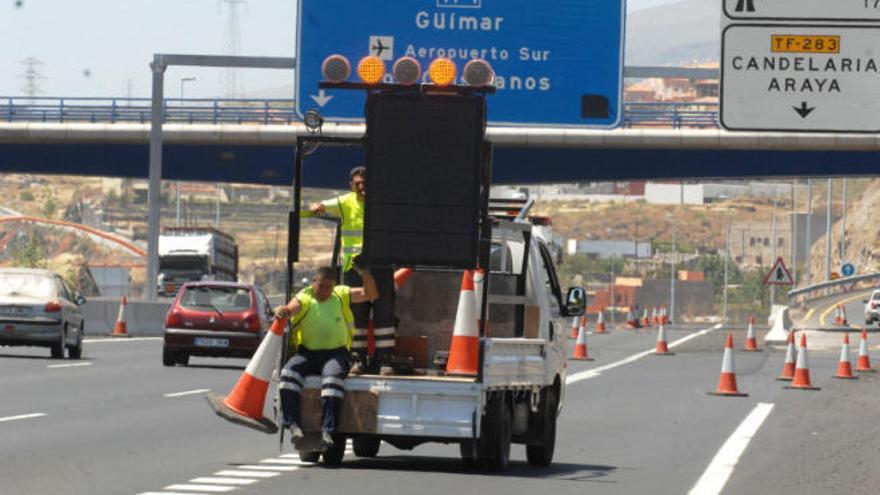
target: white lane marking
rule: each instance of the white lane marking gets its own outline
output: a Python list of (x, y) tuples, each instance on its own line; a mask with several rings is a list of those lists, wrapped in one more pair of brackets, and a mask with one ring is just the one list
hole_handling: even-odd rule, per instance
[(236, 489), (236, 486), (197, 485), (199, 484), (172, 484), (164, 488), (167, 490), (176, 490), (191, 491), (211, 492), (218, 493), (231, 491)]
[(259, 480), (255, 479), (237, 478), (227, 477), (200, 477), (189, 480), (189, 483), (193, 483), (197, 484), (202, 483), (222, 485), (247, 485), (255, 483)]
[(88, 362), (82, 362), (80, 363), (62, 364), (48, 365), (47, 368), (54, 369), (61, 368), (82, 367), (86, 366), (90, 366), (94, 363)]
[(300, 466), (271, 465), (273, 466), (259, 465), (239, 465), (238, 468), (243, 469), (250, 470), (269, 471), (273, 471), (286, 472), (298, 470)]
[(13, 416), (5, 417), (0, 417), (0, 422), (4, 422), (41, 417), (47, 416), (47, 413), (34, 413), (28, 414)]
[(774, 404), (768, 403), (759, 403), (743, 421), (723, 445), (697, 483), (687, 495), (715, 495), (720, 494), (733, 471), (740, 457), (757, 431), (772, 411)]
[(206, 494), (202, 494), (191, 492), (184, 493), (182, 492), (174, 492), (165, 491), (161, 492), (144, 492), (137, 495), (208, 495)]
[[(599, 376), (605, 371), (634, 362), (650, 355), (654, 355), (655, 349), (651, 349), (630, 356), (621, 360), (602, 366), (579, 372), (568, 376), (566, 380), (566, 384), (572, 384), (584, 380), (594, 378)], [(693, 333), (673, 342), (668, 345), (669, 348), (673, 348), (693, 339), (707, 334), (722, 327), (718, 324), (716, 326)]]
[(163, 340), (163, 337), (132, 337), (128, 338), (85, 338), (84, 341), (86, 343), (107, 343), (111, 342), (115, 343), (130, 342), (155, 341), (159, 341)]
[(163, 396), (169, 398), (173, 398), (185, 396), (199, 394), (203, 394), (211, 391), (209, 389), (198, 389), (194, 390), (187, 391), (174, 393), (163, 394)]
[(296, 459), (289, 459), (271, 458), (268, 459), (264, 459), (258, 462), (261, 462), (259, 463), (272, 464), (290, 465), (294, 466), (306, 465), (308, 464), (300, 460)]
[(276, 472), (245, 470), (221, 470), (213, 474), (216, 476), (226, 476), (250, 478), (269, 478), (277, 476), (282, 473)]

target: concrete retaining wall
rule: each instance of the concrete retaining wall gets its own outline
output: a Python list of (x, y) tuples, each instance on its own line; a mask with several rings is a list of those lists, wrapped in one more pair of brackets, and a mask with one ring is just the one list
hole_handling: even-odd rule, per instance
[[(125, 317), (129, 334), (133, 336), (162, 336), (164, 328), (165, 317), (171, 305), (172, 299), (161, 300), (153, 303), (142, 300), (129, 299), (127, 303)], [(120, 300), (116, 298), (109, 298), (97, 297), (88, 299), (83, 309), (85, 321), (85, 333), (90, 336), (105, 335), (112, 333), (119, 309)]]

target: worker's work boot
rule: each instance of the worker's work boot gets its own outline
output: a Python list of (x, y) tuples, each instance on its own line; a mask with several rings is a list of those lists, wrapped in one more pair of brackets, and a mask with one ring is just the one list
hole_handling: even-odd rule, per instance
[(352, 364), (349, 371), (349, 374), (354, 375), (360, 375), (366, 372), (367, 368), (358, 354), (354, 353), (352, 356)]
[(295, 444), (305, 437), (304, 433), (302, 429), (297, 425), (289, 425), (289, 430), (291, 441), (291, 443)]
[(323, 448), (327, 449), (333, 446), (334, 442), (333, 436), (330, 432), (324, 431), (322, 433), (321, 444)]
[(394, 375), (395, 371), (392, 364), (391, 353), (389, 350), (377, 350), (374, 360), (375, 364), (375, 370), (382, 376), (387, 376)]

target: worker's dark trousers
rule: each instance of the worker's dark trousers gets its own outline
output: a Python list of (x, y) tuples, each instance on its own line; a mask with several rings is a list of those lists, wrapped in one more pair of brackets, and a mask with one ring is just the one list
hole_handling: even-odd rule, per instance
[[(371, 268), (370, 271), (376, 282), (379, 295), (377, 299), (371, 303), (351, 304), (355, 327), (352, 344), (352, 352), (357, 353), (362, 357), (366, 356), (368, 343), (368, 325), (372, 314), (375, 342), (377, 357), (389, 357), (394, 350), (396, 334), (395, 321), (395, 295), (393, 275), (393, 270), (389, 268)], [(356, 270), (352, 269), (344, 273), (344, 284), (353, 287), (361, 287), (364, 283)]]
[(322, 430), (331, 433), (336, 431), (338, 415), (344, 394), (344, 381), (350, 369), (350, 357), (348, 349), (344, 347), (331, 350), (311, 351), (302, 347), (288, 362), (281, 373), (280, 391), (283, 420), (283, 426), (300, 425), (300, 398), (306, 377), (320, 374), (322, 378), (321, 388)]

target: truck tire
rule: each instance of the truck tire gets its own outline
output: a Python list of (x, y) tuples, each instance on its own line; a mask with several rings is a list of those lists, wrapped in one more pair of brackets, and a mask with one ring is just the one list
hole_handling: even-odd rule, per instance
[(372, 435), (358, 435), (353, 438), (353, 449), (355, 456), (363, 458), (371, 458), (376, 456), (379, 452), (381, 440), (378, 436)]
[(511, 410), (505, 395), (500, 395), (493, 400), (489, 402), (484, 420), (480, 445), (480, 458), (484, 461), (488, 470), (494, 472), (502, 472), (508, 470), (512, 437), (512, 417)]
[(301, 461), (311, 463), (318, 463), (321, 453), (322, 452), (304, 452), (300, 451), (299, 454)]
[(340, 465), (344, 456), (346, 445), (346, 439), (344, 435), (336, 434), (334, 437), (334, 441), (333, 445), (322, 453), (323, 464), (328, 467), (336, 467)]
[(474, 440), (462, 440), (459, 445), (461, 458), (463, 463), (463, 468), (467, 471), (475, 470), (478, 467), (479, 461), (475, 451)]
[(556, 431), (558, 404), (558, 393), (554, 387), (548, 387), (542, 393), (539, 411), (542, 420), (543, 432), (541, 436), (541, 443), (526, 446), (527, 461), (531, 466), (542, 467), (546, 467), (551, 465), (555, 448)]

